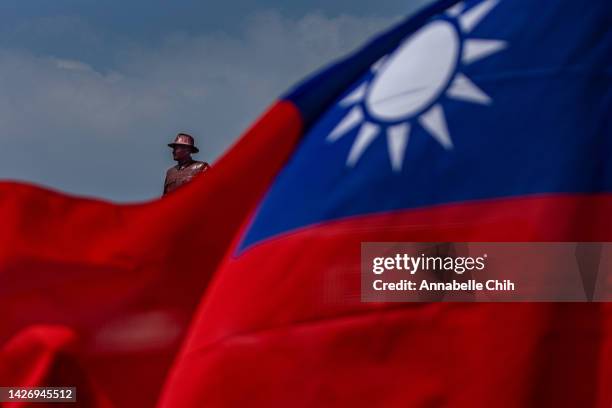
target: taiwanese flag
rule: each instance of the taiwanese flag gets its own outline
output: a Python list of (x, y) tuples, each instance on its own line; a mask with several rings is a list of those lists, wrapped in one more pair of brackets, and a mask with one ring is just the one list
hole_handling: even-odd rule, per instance
[(553, 304), (360, 303), (360, 243), (375, 241), (612, 241), (612, 83), (612, 4), (607, 0), (580, 2), (565, 0), (499, 0), (470, 1), (442, 0), (388, 31), (351, 56), (306, 81), (275, 104), (211, 170), (168, 198), (140, 205), (119, 205), (70, 197), (31, 186), (6, 183), (0, 186), (0, 386), (76, 385), (79, 402), (87, 406), (225, 407), (230, 406), (416, 406), (423, 407), (610, 406), (612, 399), (612, 307), (607, 304)]
[(406, 407), (609, 407), (612, 402), (612, 307), (608, 304), (458, 304), (446, 303), (388, 304), (360, 302), (360, 242), (611, 241), (612, 235), (612, 4), (609, 0), (587, 1), (486, 0), (459, 2), (441, 1), (378, 38), (357, 53), (308, 81), (283, 98), (297, 108), (304, 123), (300, 142), (239, 233), (202, 300), (187, 339), (166, 383), (161, 406)]

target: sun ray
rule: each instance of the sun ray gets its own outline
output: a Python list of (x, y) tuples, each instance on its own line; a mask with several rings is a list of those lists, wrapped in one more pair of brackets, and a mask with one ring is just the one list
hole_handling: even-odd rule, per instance
[(457, 17), (463, 11), (464, 7), (465, 7), (464, 2), (460, 2), (450, 7), (447, 11), (447, 15), (451, 16), (452, 17)]
[(329, 134), (326, 141), (333, 142), (337, 140), (344, 135), (349, 131), (362, 122), (364, 116), (362, 110), (360, 106), (355, 106)]
[(362, 84), (341, 100), (339, 104), (342, 106), (349, 106), (353, 104), (362, 100), (365, 95), (367, 88), (367, 84), (365, 83), (363, 84)]
[(489, 12), (496, 6), (499, 0), (486, 0), (481, 3), (475, 6), (469, 10), (459, 17), (460, 25), (464, 33), (468, 33), (472, 31), (478, 24), (482, 19), (486, 17)]
[(465, 64), (469, 64), (502, 50), (507, 47), (507, 42), (499, 40), (470, 39), (467, 39), (464, 44), (464, 48), (462, 56), (462, 62)]
[(477, 86), (468, 78), (464, 74), (458, 73), (452, 83), (447, 92), (447, 96), (455, 99), (487, 105), (492, 102), (491, 98)]
[(352, 146), (347, 159), (347, 165), (351, 167), (355, 166), (364, 152), (374, 140), (378, 134), (380, 128), (376, 125), (368, 122), (365, 122), (361, 128)]
[(419, 122), (442, 146), (447, 150), (452, 149), (453, 145), (448, 129), (443, 108), (438, 103), (419, 117)]
[(371, 71), (375, 73), (380, 69), (387, 59), (388, 56), (384, 56), (381, 58), (371, 66)]
[(389, 155), (392, 167), (393, 170), (397, 172), (401, 171), (410, 132), (410, 123), (403, 123), (398, 125), (392, 126), (387, 130), (387, 140)]

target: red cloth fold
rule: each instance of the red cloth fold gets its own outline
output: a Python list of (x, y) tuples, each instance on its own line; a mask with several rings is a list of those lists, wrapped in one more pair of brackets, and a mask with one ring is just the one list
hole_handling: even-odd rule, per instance
[(71, 361), (95, 388), (88, 406), (148, 407), (155, 404), (159, 390), (191, 319), (194, 310), (235, 234), (292, 150), (300, 134), (301, 122), (297, 111), (290, 103), (280, 102), (271, 108), (211, 170), (197, 178), (190, 184), (163, 199), (137, 205), (121, 205), (69, 196), (33, 186), (16, 183), (0, 183), (0, 345), (3, 361), (10, 361), (12, 368), (3, 370), (2, 386), (21, 386), (23, 382), (69, 386), (75, 377), (57, 368), (60, 361)]

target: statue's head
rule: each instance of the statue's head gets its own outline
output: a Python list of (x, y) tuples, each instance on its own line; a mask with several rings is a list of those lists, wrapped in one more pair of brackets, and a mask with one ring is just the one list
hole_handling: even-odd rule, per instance
[(186, 159), (190, 158), (191, 154), (199, 152), (199, 149), (195, 145), (194, 139), (191, 135), (184, 133), (178, 133), (173, 142), (167, 145), (173, 149), (173, 159), (177, 161), (182, 161)]

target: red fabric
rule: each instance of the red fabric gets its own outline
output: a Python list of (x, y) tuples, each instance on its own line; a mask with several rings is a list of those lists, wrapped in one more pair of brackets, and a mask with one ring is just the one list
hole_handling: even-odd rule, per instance
[[(62, 383), (76, 388), (78, 392), (78, 401), (80, 406), (113, 407), (104, 391), (98, 388), (89, 377), (88, 370), (74, 359), (77, 336), (74, 331), (66, 327), (45, 325), (33, 325), (26, 328), (13, 337), (0, 351), (0, 384), (24, 387), (49, 386), (57, 385), (56, 381), (61, 379)], [(16, 401), (2, 405), (8, 408), (34, 406), (58, 406), (57, 402), (47, 404)]]
[[(0, 299), (0, 380), (3, 385), (77, 385), (80, 405), (100, 407), (146, 407), (155, 405), (163, 380), (190, 323), (191, 330), (165, 384), (158, 404), (163, 407), (294, 406), (448, 406), (452, 407), (519, 406), (589, 406), (609, 408), (612, 397), (612, 312), (609, 304), (360, 304), (359, 299), (359, 242), (439, 240), (543, 241), (612, 240), (612, 195), (558, 195), (486, 201), (348, 219), (304, 229), (258, 244), (240, 256), (227, 251), (254, 207), (298, 140), (301, 126), (298, 113), (288, 102), (274, 107), (210, 172), (167, 198), (146, 204), (121, 206), (98, 201), (77, 199), (26, 185), (6, 183), (0, 186)], [(190, 319), (200, 301), (195, 320)]]
[(360, 243), (371, 241), (424, 241), (612, 241), (612, 195), (551, 195), (440, 206), (433, 208), (353, 218), (302, 229), (256, 245), (241, 255), (228, 257), (215, 278), (202, 303), (188, 339), (166, 385), (161, 407), (317, 406), (392, 407), (610, 407), (612, 400), (612, 305), (535, 303), (511, 304), (403, 303), (360, 303)]
[(154, 406), (165, 376), (202, 294), (239, 227), (291, 152), (301, 132), (301, 118), (291, 103), (280, 102), (269, 111), (213, 169), (178, 191), (162, 199), (138, 205), (120, 205), (68, 196), (36, 187), (17, 183), (0, 183), (0, 345), (1, 379), (4, 386), (43, 385), (70, 386), (79, 377), (86, 398), (80, 401), (88, 406)]

